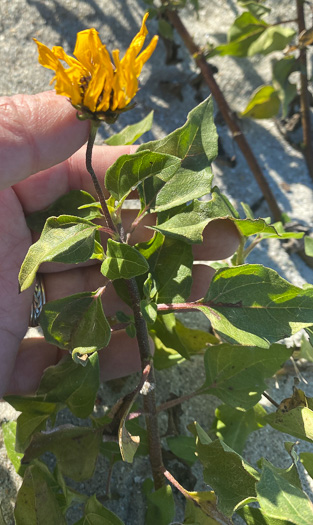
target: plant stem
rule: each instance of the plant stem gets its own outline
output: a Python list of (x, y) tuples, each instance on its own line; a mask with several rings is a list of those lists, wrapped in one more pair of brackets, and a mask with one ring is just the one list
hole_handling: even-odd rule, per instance
[(92, 152), (99, 124), (92, 121), (91, 126), (90, 132), (87, 145), (86, 156), (86, 166), (87, 170), (91, 176), (102, 210), (103, 213), (106, 220), (107, 225), (111, 230), (115, 232), (116, 230), (105, 201), (105, 197), (102, 189), (97, 178), (92, 166)]
[(281, 218), (281, 211), (264, 175), (242, 131), (237, 123), (229, 106), (213, 75), (211, 68), (200, 49), (194, 42), (191, 36), (182, 22), (176, 11), (167, 10), (166, 13), (168, 19), (180, 36), (188, 50), (193, 57), (197, 65), (200, 69), (204, 79), (210, 90), (218, 106), (221, 113), (233, 136), (244, 156), (267, 202), (272, 214), (274, 220), (278, 222)]
[[(165, 479), (163, 475), (163, 464), (160, 437), (159, 433), (155, 394), (155, 378), (153, 365), (146, 322), (143, 317), (140, 306), (140, 296), (136, 280), (134, 279), (125, 280), (130, 295), (134, 317), (134, 321), (136, 329), (136, 333), (141, 360), (142, 370), (144, 370), (148, 364), (151, 368), (147, 379), (153, 387), (144, 397), (144, 411), (146, 414), (146, 423), (148, 436), (150, 461), (154, 480), (155, 489), (161, 488), (165, 483)], [(118, 234), (120, 242), (125, 242), (125, 238), (123, 228), (118, 232), (116, 227), (113, 222), (106, 203), (104, 195), (92, 166), (92, 151), (98, 127), (98, 124), (93, 122), (92, 124), (86, 151), (86, 167), (92, 178), (108, 227), (114, 232)]]
[(266, 399), (269, 399), (267, 400), (276, 407), (278, 408), (279, 406), (279, 404), (264, 391), (262, 394)]
[(245, 260), (245, 255), (244, 248), (246, 240), (246, 237), (242, 235), (241, 234), (240, 242), (237, 250), (236, 257), (236, 265), (238, 266), (244, 264)]
[[(144, 411), (147, 415), (145, 416), (148, 436), (150, 461), (154, 480), (155, 490), (161, 488), (165, 483), (163, 472), (163, 463), (158, 423), (158, 419), (155, 395), (155, 387), (146, 394), (143, 396), (144, 400)], [(134, 278), (126, 281), (127, 286), (130, 296), (134, 315), (134, 319), (139, 350), (141, 359), (142, 369), (150, 362), (151, 368), (148, 380), (153, 387), (155, 386), (155, 377), (150, 348), (147, 326), (142, 314), (140, 306), (140, 295), (136, 281)]]
[[(306, 47), (304, 46), (299, 49), (300, 77), (300, 104), (301, 118), (303, 137), (303, 151), (310, 177), (313, 179), (313, 158), (312, 135), (310, 115), (310, 109), (308, 85), (307, 72), (307, 68)], [(298, 37), (305, 29), (304, 6), (304, 0), (296, 0), (298, 24)]]

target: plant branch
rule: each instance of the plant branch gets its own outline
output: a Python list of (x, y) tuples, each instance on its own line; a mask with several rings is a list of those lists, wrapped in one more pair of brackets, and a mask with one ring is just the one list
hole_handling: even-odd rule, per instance
[(262, 394), (268, 401), (276, 407), (278, 408), (279, 406), (279, 404), (264, 391)]
[(165, 402), (161, 404), (157, 407), (157, 413), (170, 409), (174, 407), (183, 403), (184, 402), (189, 400), (198, 395), (200, 395), (199, 391), (195, 391), (193, 392), (185, 395)]
[(237, 123), (229, 106), (213, 75), (211, 67), (207, 62), (199, 47), (195, 44), (191, 36), (182, 22), (176, 11), (166, 10), (166, 14), (169, 21), (177, 31), (191, 55), (192, 55), (197, 65), (200, 69), (204, 79), (210, 90), (218, 106), (221, 113), (233, 136), (244, 156), (267, 202), (275, 221), (281, 220), (281, 211), (276, 200), (262, 171), (242, 131)]
[[(303, 151), (310, 177), (313, 179), (313, 158), (312, 135), (310, 114), (309, 93), (308, 89), (307, 68), (306, 47), (304, 46), (299, 49), (300, 77), (300, 104), (301, 118), (303, 137)], [(298, 24), (298, 37), (305, 29), (304, 6), (304, 0), (296, 0)]]
[(102, 210), (108, 227), (113, 231), (116, 232), (115, 226), (113, 222), (106, 203), (104, 194), (97, 178), (92, 166), (92, 152), (99, 124), (95, 122), (92, 122), (88, 141), (87, 145), (86, 156), (86, 166), (87, 170), (91, 176)]
[[(152, 388), (147, 394), (143, 396), (144, 412), (147, 414), (145, 418), (146, 422), (149, 446), (149, 456), (154, 480), (155, 490), (159, 489), (164, 485), (165, 481), (163, 474), (163, 464), (159, 431), (158, 424), (158, 419), (155, 395), (155, 388)], [(138, 344), (141, 360), (143, 370), (147, 364), (151, 364), (151, 368), (148, 380), (153, 387), (155, 387), (155, 377), (150, 347), (147, 326), (142, 314), (140, 306), (140, 296), (136, 280), (134, 278), (126, 281), (127, 286), (131, 300)]]

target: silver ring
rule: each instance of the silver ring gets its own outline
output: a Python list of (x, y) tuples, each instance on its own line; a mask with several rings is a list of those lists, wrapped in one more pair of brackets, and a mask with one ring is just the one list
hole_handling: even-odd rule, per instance
[(29, 324), (30, 327), (35, 327), (39, 325), (39, 317), (41, 313), (43, 306), (46, 302), (45, 295), (45, 291), (43, 281), (41, 274), (37, 273), (36, 277), (35, 286), (31, 307), (31, 311), (30, 315)]

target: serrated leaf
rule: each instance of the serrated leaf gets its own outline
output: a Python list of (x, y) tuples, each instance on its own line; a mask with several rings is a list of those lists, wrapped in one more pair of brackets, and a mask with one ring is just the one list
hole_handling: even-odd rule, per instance
[(85, 418), (92, 412), (100, 382), (99, 376), (100, 372), (98, 354), (94, 353), (88, 358), (85, 368), (71, 360), (71, 356), (67, 356), (63, 359), (57, 365), (48, 367), (44, 372), (39, 387), (37, 391), (37, 395), (42, 395), (47, 402), (60, 402), (66, 404), (73, 414), (81, 418)]
[(7, 454), (9, 459), (13, 465), (16, 472), (22, 477), (25, 471), (25, 466), (21, 465), (21, 461), (23, 454), (17, 452), (15, 448), (16, 438), (16, 428), (17, 424), (16, 421), (11, 421), (2, 424), (1, 427), (3, 435), (3, 439)]
[(260, 265), (243, 265), (232, 268), (226, 268), (218, 270), (213, 278), (209, 289), (201, 305), (194, 302), (194, 308), (199, 309), (208, 317), (214, 328), (223, 339), (244, 345), (267, 347), (271, 343), (292, 335), (301, 329), (312, 325), (313, 313), (313, 288), (302, 289), (292, 285), (278, 275), (275, 271)]
[(249, 434), (257, 430), (266, 424), (263, 418), (266, 414), (265, 408), (258, 404), (257, 405), (247, 410), (227, 405), (220, 405), (215, 411), (215, 419), (210, 430), (214, 431), (217, 437), (221, 439), (236, 452), (240, 454), (242, 453)]
[(136, 248), (126, 244), (117, 242), (111, 239), (108, 239), (107, 246), (107, 251), (106, 258), (102, 264), (101, 269), (101, 273), (111, 280), (120, 279), (128, 279), (145, 273), (149, 270), (149, 266), (146, 260)]
[(56, 262), (72, 264), (87, 261), (92, 255), (94, 251), (95, 235), (99, 227), (90, 221), (77, 217), (65, 215), (57, 217), (50, 217), (46, 222), (39, 240), (29, 248), (19, 273), (20, 292), (26, 289), (33, 283), (40, 264), (44, 262)]
[(278, 114), (280, 106), (280, 100), (278, 92), (273, 86), (265, 85), (257, 89), (252, 95), (246, 107), (240, 114), (241, 117), (248, 117), (256, 119), (264, 119), (271, 118)]
[(101, 349), (108, 345), (111, 336), (110, 327), (104, 314), (100, 295), (96, 292), (84, 292), (46, 303), (43, 308), (40, 317), (40, 323), (47, 341), (59, 347), (72, 352), (73, 358), (76, 353), (85, 354), (92, 353)]
[(124, 521), (123, 523), (118, 516), (108, 509), (103, 506), (97, 499), (95, 495), (92, 495), (88, 500), (85, 506), (84, 513), (84, 517), (79, 520), (75, 525), (124, 525)]
[(281, 432), (284, 432), (306, 441), (313, 442), (313, 412), (310, 408), (298, 406), (284, 413), (280, 410), (274, 413), (268, 414), (265, 419), (268, 424)]
[(126, 126), (125, 128), (116, 134), (111, 136), (104, 142), (109, 145), (130, 145), (132, 144), (145, 133), (151, 129), (153, 121), (154, 112), (152, 110), (148, 115), (138, 122), (134, 124)]
[(144, 492), (147, 499), (147, 512), (145, 518), (145, 523), (149, 523), (149, 525), (169, 525), (173, 521), (175, 513), (175, 505), (171, 487), (169, 485), (165, 485), (158, 490), (152, 491), (153, 484), (152, 480), (148, 479), (143, 483)]
[(206, 351), (204, 357), (204, 363), (206, 376), (206, 380), (199, 390), (200, 393), (209, 393), (216, 396), (223, 401), (233, 407), (239, 407), (247, 409), (251, 408), (260, 400), (262, 393), (266, 388), (265, 378), (270, 377), (274, 374), (289, 357), (292, 351), (283, 345), (275, 344), (268, 348), (228, 345), (230, 344), (220, 344), (222, 345), (210, 346)]
[(259, 503), (262, 510), (270, 517), (277, 519), (285, 520), (289, 521), (295, 525), (311, 525), (313, 521), (313, 505), (310, 501), (305, 493), (298, 487), (289, 482), (283, 474), (282, 469), (278, 469), (272, 465), (267, 461), (263, 459), (262, 466), (262, 471), (260, 480), (256, 485), (256, 489)]
[(117, 202), (115, 206), (120, 206), (129, 193), (144, 179), (158, 175), (165, 181), (169, 179), (177, 170), (181, 164), (180, 159), (174, 156), (156, 152), (152, 152), (147, 149), (143, 151), (139, 148), (136, 153), (120, 156), (114, 164), (107, 169), (105, 180), (106, 188)]
[(258, 474), (242, 457), (221, 441), (217, 440), (210, 443), (205, 443), (198, 433), (198, 429), (195, 428), (198, 436), (196, 439), (196, 447), (199, 460), (203, 466), (203, 474), (204, 480), (214, 491), (217, 497), (217, 504), (220, 511), (227, 516), (231, 517), (234, 511), (246, 502), (255, 500), (256, 496), (255, 484), (258, 478)]
[(95, 467), (102, 437), (102, 428), (95, 429), (84, 427), (75, 427), (71, 425), (64, 425), (64, 427), (59, 427), (44, 433), (37, 433), (33, 436), (31, 441), (25, 452), (23, 459), (24, 464), (40, 456), (47, 451), (51, 452), (56, 456), (60, 470), (65, 475), (76, 481), (83, 481), (92, 477)]
[[(47, 208), (28, 215), (26, 219), (28, 227), (37, 232), (41, 232), (47, 219), (52, 216), (68, 215), (77, 216), (89, 220), (104, 217), (98, 208), (92, 205), (97, 203), (91, 194), (82, 190), (73, 190), (66, 194), (63, 195)], [(86, 207), (91, 205), (93, 207)]]
[(18, 493), (14, 513), (15, 521), (16, 525), (55, 525), (56, 523), (60, 525), (67, 525), (56, 498), (44, 472), (40, 466), (37, 464), (29, 466), (25, 473), (22, 485)]

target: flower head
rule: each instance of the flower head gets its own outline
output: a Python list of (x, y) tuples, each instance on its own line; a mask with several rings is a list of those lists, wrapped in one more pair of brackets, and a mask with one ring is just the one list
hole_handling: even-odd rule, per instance
[[(115, 120), (118, 114), (125, 110), (138, 91), (138, 78), (145, 62), (151, 57), (159, 38), (155, 35), (145, 50), (141, 51), (148, 33), (145, 23), (148, 17), (148, 12), (143, 17), (141, 29), (132, 41), (123, 58), (120, 59), (120, 51), (115, 49), (112, 53), (113, 63), (105, 45), (101, 42), (98, 33), (95, 29), (88, 29), (78, 33), (74, 53), (75, 58), (67, 55), (62, 47), (56, 46), (51, 49), (34, 39), (37, 44), (39, 53), (39, 63), (45, 67), (55, 71), (54, 81), (56, 93), (68, 97), (75, 108), (81, 111), (85, 118), (94, 118), (102, 120)], [(64, 67), (63, 62), (69, 67)]]

